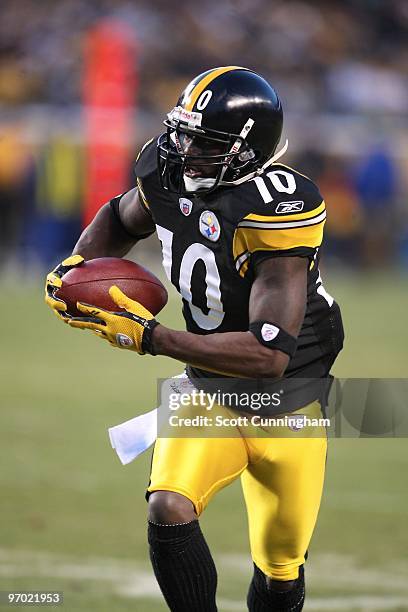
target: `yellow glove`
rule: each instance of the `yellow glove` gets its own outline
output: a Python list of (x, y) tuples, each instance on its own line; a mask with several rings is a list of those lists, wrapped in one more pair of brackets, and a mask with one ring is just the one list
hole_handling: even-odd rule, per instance
[(115, 303), (127, 312), (110, 312), (106, 310), (78, 302), (76, 308), (88, 316), (67, 319), (67, 323), (72, 327), (92, 330), (101, 338), (108, 340), (112, 346), (135, 351), (141, 354), (147, 353), (155, 355), (152, 345), (152, 331), (158, 324), (151, 313), (139, 303), (129, 298), (116, 286), (112, 286), (109, 290), (109, 294)]
[(79, 255), (72, 255), (64, 260), (51, 272), (46, 276), (45, 293), (45, 301), (59, 318), (65, 322), (72, 316), (67, 313), (67, 304), (61, 299), (55, 296), (56, 291), (62, 286), (62, 276), (72, 268), (80, 265), (84, 262), (84, 258)]

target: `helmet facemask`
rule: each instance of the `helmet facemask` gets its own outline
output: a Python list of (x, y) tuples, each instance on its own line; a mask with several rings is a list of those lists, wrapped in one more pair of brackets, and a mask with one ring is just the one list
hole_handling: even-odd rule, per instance
[(167, 132), (160, 136), (158, 143), (158, 160), (159, 174), (162, 187), (167, 190), (180, 195), (188, 195), (209, 193), (215, 190), (219, 185), (226, 184), (245, 173), (253, 171), (256, 163), (256, 154), (250, 147), (244, 136), (250, 131), (253, 123), (250, 118), (240, 134), (233, 134), (212, 129), (204, 128), (199, 125), (201, 118), (201, 113), (190, 113), (187, 117), (190, 121), (180, 121), (180, 114), (183, 109), (176, 107), (164, 122), (167, 128)]

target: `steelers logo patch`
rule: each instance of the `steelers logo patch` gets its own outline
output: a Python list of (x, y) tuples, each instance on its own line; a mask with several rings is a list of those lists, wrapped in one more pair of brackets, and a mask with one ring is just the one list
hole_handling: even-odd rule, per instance
[(219, 239), (221, 231), (220, 224), (216, 216), (213, 212), (207, 210), (203, 212), (200, 216), (199, 221), (199, 229), (201, 234), (210, 241), (215, 242)]

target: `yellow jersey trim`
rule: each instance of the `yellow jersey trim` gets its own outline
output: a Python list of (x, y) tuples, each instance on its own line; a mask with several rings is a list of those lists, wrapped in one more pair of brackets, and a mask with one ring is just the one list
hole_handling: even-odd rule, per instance
[(303, 174), (296, 169), (280, 162), (276, 162), (276, 164), (272, 164), (271, 167), (271, 169), (274, 165), (281, 166), (282, 166), (303, 177), (309, 181), (314, 182), (307, 175)]
[(281, 228), (274, 230), (267, 228), (238, 227), (235, 231), (233, 242), (233, 255), (236, 268), (240, 276), (244, 277), (248, 269), (250, 261), (250, 255), (258, 251), (284, 251), (300, 247), (307, 247), (315, 249), (321, 245), (323, 237), (323, 230), (325, 223), (325, 219), (315, 224), (294, 228), (288, 227), (286, 230)]
[(138, 154), (136, 158), (136, 162), (138, 161), (142, 153), (146, 148), (153, 140), (153, 138), (151, 138), (143, 145)]
[(275, 215), (271, 216), (252, 214), (247, 215), (244, 219), (246, 221), (255, 221), (269, 223), (283, 223), (293, 221), (298, 221), (307, 220), (319, 215), (325, 211), (325, 202), (323, 201), (317, 208), (303, 213), (299, 213), (287, 215)]
[(150, 208), (146, 197), (144, 193), (141, 181), (139, 177), (136, 178), (138, 179), (136, 179), (138, 191), (142, 199), (142, 202), (144, 206), (148, 209)]

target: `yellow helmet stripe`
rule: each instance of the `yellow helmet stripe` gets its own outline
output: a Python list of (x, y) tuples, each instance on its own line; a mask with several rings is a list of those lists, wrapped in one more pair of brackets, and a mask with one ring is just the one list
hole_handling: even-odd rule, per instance
[(193, 89), (189, 96), (189, 100), (185, 107), (187, 111), (192, 111), (193, 108), (200, 95), (206, 88), (211, 82), (219, 76), (227, 72), (238, 69), (243, 70), (247, 70), (249, 69), (238, 66), (228, 66), (214, 69), (207, 75), (202, 79), (197, 84)]

